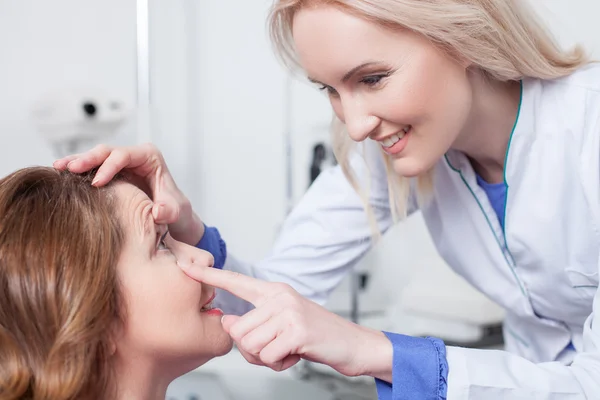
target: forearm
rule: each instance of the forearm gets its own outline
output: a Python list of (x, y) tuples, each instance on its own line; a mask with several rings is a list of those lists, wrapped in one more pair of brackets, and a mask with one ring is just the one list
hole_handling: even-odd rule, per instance
[(173, 226), (169, 227), (171, 235), (177, 240), (192, 246), (196, 246), (200, 241), (203, 237), (205, 232), (205, 226), (199, 217), (196, 213), (192, 211), (192, 218), (188, 220), (185, 224), (180, 224), (181, 226), (178, 230)]
[(197, 214), (193, 211), (192, 220), (192, 224), (189, 231), (188, 241), (186, 243), (191, 244), (189, 245), (194, 245), (199, 242), (202, 238), (205, 232), (205, 226)]

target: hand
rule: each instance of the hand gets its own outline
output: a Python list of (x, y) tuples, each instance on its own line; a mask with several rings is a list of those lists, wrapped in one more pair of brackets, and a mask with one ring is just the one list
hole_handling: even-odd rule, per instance
[(391, 375), (393, 351), (391, 343), (383, 333), (354, 324), (302, 296), (287, 284), (266, 282), (230, 271), (199, 267), (193, 265), (179, 265), (187, 275), (194, 279), (215, 287), (223, 289), (253, 304), (256, 308), (241, 317), (228, 315), (223, 317), (223, 327), (234, 340), (245, 359), (252, 364), (267, 366), (276, 371), (284, 370), (296, 364), (301, 358), (328, 365), (344, 375), (349, 376), (369, 375), (391, 382)]
[(172, 237), (179, 241), (192, 245), (197, 245), (204, 233), (204, 225), (198, 216), (193, 212), (190, 201), (177, 187), (160, 151), (153, 144), (145, 144), (136, 146), (115, 148), (102, 145), (97, 146), (91, 150), (81, 154), (72, 155), (55, 161), (53, 165), (56, 169), (63, 170), (67, 169), (75, 173), (82, 173), (99, 166), (92, 184), (96, 186), (106, 185), (117, 173), (124, 169), (141, 178), (149, 188), (154, 202), (152, 213), (156, 224), (167, 224)]

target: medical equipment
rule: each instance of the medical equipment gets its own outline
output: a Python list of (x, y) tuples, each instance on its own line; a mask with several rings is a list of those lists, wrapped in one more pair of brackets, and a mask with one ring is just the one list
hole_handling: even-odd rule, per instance
[(32, 115), (33, 121), (38, 131), (53, 147), (57, 157), (62, 157), (79, 152), (86, 146), (98, 141), (105, 142), (117, 133), (119, 129), (127, 119), (128, 111), (124, 101), (99, 88), (78, 86), (79, 87), (67, 87), (48, 92), (38, 98), (33, 106)]

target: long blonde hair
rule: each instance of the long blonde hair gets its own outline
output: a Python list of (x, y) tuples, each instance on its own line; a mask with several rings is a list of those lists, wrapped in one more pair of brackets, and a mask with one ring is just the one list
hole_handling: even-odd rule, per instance
[[(276, 53), (285, 65), (293, 69), (298, 66), (292, 35), (293, 19), (296, 12), (306, 6), (332, 5), (354, 15), (390, 28), (401, 27), (423, 35), (450, 55), (470, 62), (490, 78), (502, 81), (519, 80), (525, 77), (552, 79), (568, 75), (589, 61), (582, 47), (577, 46), (569, 51), (563, 51), (524, 0), (276, 0), (272, 6), (268, 21), (270, 35)], [(360, 189), (349, 165), (349, 155), (353, 145), (345, 131), (343, 123), (334, 117), (332, 128), (332, 137), (335, 155), (349, 181), (361, 196), (373, 226), (373, 214), (365, 194)], [(390, 204), (395, 217), (406, 214), (406, 206), (410, 192), (409, 180), (393, 172), (390, 159), (382, 152), (388, 173), (388, 184), (390, 195)], [(419, 192), (424, 192), (431, 184), (431, 173), (418, 177)]]

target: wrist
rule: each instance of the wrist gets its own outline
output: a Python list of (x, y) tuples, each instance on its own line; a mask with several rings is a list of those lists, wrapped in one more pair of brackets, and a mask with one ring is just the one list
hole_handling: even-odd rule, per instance
[(180, 227), (176, 229), (170, 228), (172, 234), (174, 238), (180, 241), (189, 245), (194, 246), (203, 238), (205, 231), (205, 225), (196, 214), (196, 213), (192, 211), (192, 215), (190, 219), (184, 224), (180, 224)]
[(196, 214), (195, 212), (192, 212), (191, 226), (188, 230), (189, 234), (189, 240), (188, 244), (195, 246), (203, 238), (205, 231), (205, 225)]
[(360, 375), (369, 376), (391, 383), (392, 381), (393, 357), (393, 346), (391, 342), (383, 332), (367, 328), (367, 334), (361, 345), (356, 348), (362, 349), (360, 365), (362, 365)]

